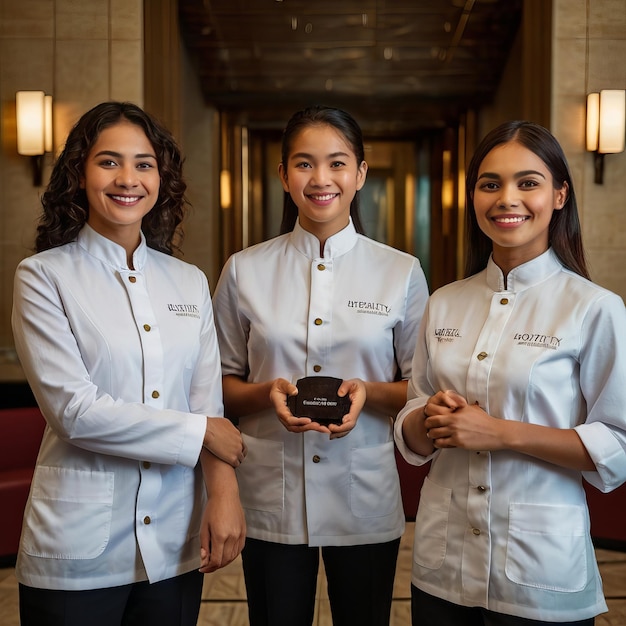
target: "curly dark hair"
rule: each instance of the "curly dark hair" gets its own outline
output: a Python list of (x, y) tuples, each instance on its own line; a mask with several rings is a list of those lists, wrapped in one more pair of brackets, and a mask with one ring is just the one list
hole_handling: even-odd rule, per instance
[(479, 228), (474, 209), (473, 194), (477, 181), (480, 164), (491, 150), (502, 144), (512, 141), (517, 142), (538, 156), (552, 173), (554, 189), (560, 189), (565, 182), (568, 187), (568, 196), (562, 209), (553, 212), (549, 228), (549, 241), (550, 245), (564, 266), (582, 276), (589, 279), (574, 188), (567, 160), (560, 145), (556, 139), (546, 128), (533, 122), (516, 120), (503, 123), (488, 133), (477, 147), (467, 169), (466, 180), (466, 244), (465, 277), (470, 276), (485, 268), (492, 250), (492, 242)]
[[(353, 117), (343, 110), (320, 105), (315, 105), (294, 113), (283, 130), (281, 159), (283, 167), (287, 168), (288, 160), (294, 138), (303, 130), (312, 126), (329, 126), (339, 131), (355, 153), (357, 164), (364, 162), (365, 152), (361, 128)], [(284, 193), (283, 213), (280, 232), (282, 234), (292, 231), (295, 225), (299, 210), (288, 192)], [(359, 192), (357, 191), (350, 205), (350, 214), (356, 230), (360, 235), (364, 233), (359, 207)]]
[(170, 132), (153, 117), (133, 103), (112, 101), (99, 104), (84, 114), (70, 131), (63, 150), (55, 162), (49, 183), (41, 199), (43, 211), (38, 223), (35, 248), (38, 252), (74, 241), (88, 219), (89, 209), (85, 192), (81, 187), (81, 179), (84, 175), (85, 163), (90, 151), (103, 130), (122, 121), (127, 121), (142, 128), (155, 151), (160, 179), (159, 195), (155, 206), (142, 219), (142, 229), (148, 246), (170, 255), (179, 250), (183, 235), (181, 224), (188, 207), (188, 202), (185, 196), (186, 186), (182, 172), (183, 159), (179, 147)]

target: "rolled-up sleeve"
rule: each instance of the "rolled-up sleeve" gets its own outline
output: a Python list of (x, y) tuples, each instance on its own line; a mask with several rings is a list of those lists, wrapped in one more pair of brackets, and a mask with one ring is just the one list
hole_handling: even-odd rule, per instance
[(607, 293), (604, 297), (594, 302), (587, 313), (582, 330), (582, 345), (580, 359), (580, 371), (581, 387), (587, 408), (587, 418), (584, 424), (577, 426), (576, 430), (596, 466), (596, 472), (584, 472), (584, 479), (603, 492), (612, 491), (626, 481), (626, 315), (623, 302), (616, 294)]

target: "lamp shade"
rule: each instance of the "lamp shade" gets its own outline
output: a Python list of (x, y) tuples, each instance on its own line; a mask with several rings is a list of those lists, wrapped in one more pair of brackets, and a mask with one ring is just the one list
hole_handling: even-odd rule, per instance
[(16, 95), (17, 141), (17, 150), (19, 154), (32, 156), (45, 154), (45, 95), (43, 91), (18, 91)]
[(626, 91), (622, 90), (601, 90), (600, 95), (599, 118), (598, 147), (598, 152), (603, 153), (618, 153), (624, 151), (625, 144), (626, 124)]

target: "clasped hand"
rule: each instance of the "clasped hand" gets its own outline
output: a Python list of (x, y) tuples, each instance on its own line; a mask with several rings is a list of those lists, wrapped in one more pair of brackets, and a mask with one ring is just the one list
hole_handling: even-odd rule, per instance
[(426, 435), (435, 448), (460, 448), (479, 451), (490, 451), (503, 448), (502, 433), (503, 420), (497, 419), (486, 413), (477, 403), (471, 405), (464, 397), (452, 390), (441, 391), (430, 397), (424, 409)]
[(360, 379), (343, 380), (337, 392), (340, 397), (348, 396), (351, 403), (349, 412), (343, 416), (341, 424), (333, 424), (325, 425), (306, 417), (294, 416), (287, 406), (287, 397), (296, 395), (298, 391), (296, 386), (285, 379), (279, 378), (272, 383), (270, 391), (270, 398), (278, 418), (286, 429), (291, 432), (298, 433), (312, 430), (329, 434), (330, 439), (345, 437), (355, 426), (366, 399), (365, 383)]
[(236, 469), (242, 463), (247, 453), (246, 447), (240, 432), (231, 421), (225, 418), (215, 417), (207, 417), (207, 422), (204, 440), (204, 447), (216, 456)]

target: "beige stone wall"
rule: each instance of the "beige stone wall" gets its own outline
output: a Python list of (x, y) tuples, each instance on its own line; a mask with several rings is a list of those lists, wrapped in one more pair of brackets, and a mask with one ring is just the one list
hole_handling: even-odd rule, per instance
[(626, 153), (605, 156), (604, 185), (594, 184), (593, 156), (585, 151), (585, 110), (587, 93), (607, 89), (626, 89), (626, 0), (554, 0), (553, 63), (552, 130), (563, 146), (572, 170), (582, 222), (584, 239), (589, 258), (593, 280), (626, 298)]
[[(143, 37), (142, 0), (1, 0), (0, 5), (0, 233), (0, 380), (22, 379), (22, 372), (15, 359), (10, 323), (13, 274), (18, 261), (31, 253), (34, 238), (35, 224), (40, 209), (39, 196), (43, 189), (33, 187), (29, 159), (16, 153), (15, 108), (15, 92), (19, 90), (43, 90), (54, 97), (54, 130), (57, 149), (71, 126), (82, 113), (99, 102), (110, 99), (130, 100), (143, 105)], [(45, 160), (44, 185), (49, 174), (52, 158), (50, 154)]]

